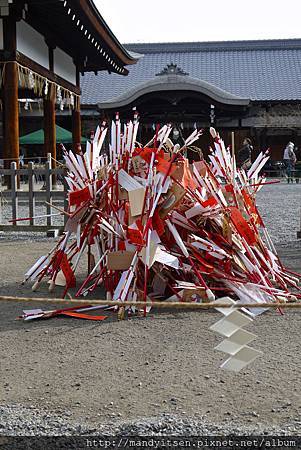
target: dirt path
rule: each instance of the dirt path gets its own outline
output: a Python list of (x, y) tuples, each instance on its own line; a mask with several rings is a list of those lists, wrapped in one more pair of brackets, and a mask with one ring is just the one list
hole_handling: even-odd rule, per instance
[[(79, 421), (95, 426), (113, 421), (138, 419), (158, 416), (163, 413), (196, 418), (219, 424), (230, 424), (232, 428), (250, 426), (256, 429), (274, 427), (285, 430), (292, 425), (295, 431), (301, 432), (300, 360), (299, 355), (300, 313), (292, 311), (282, 316), (273, 311), (260, 317), (248, 328), (259, 336), (253, 346), (263, 352), (263, 356), (238, 375), (220, 370), (219, 365), (224, 356), (212, 349), (221, 340), (207, 328), (221, 317), (215, 312), (152, 313), (146, 320), (137, 318), (119, 322), (109, 319), (101, 323), (59, 318), (29, 323), (14, 320), (25, 308), (38, 307), (39, 305), (3, 302), (1, 306), (0, 333), (0, 392), (2, 405), (20, 404), (60, 412), (69, 411), (69, 421)], [(20, 283), (27, 268), (39, 256), (53, 245), (53, 241), (5, 242), (1, 244), (0, 277), (0, 294), (24, 296), (32, 294), (29, 284), (21, 287)], [(285, 249), (283, 253), (287, 262), (295, 269), (301, 266), (298, 252)], [(48, 295), (45, 286), (36, 296)]]

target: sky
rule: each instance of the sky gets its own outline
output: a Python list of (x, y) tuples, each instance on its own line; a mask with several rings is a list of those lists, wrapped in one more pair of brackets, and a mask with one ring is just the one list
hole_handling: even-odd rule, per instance
[(158, 42), (177, 42), (270, 39), (301, 38), (301, 0), (183, 0), (93, 0), (101, 14), (115, 35), (121, 43)]

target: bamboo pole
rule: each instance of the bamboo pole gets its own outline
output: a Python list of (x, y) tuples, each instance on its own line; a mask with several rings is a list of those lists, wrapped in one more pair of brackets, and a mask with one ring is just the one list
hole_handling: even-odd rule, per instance
[(220, 302), (220, 303), (215, 302), (207, 303), (170, 302), (164, 301), (160, 302), (156, 301), (153, 302), (149, 301), (146, 302), (142, 301), (125, 301), (127, 302), (100, 300), (93, 299), (85, 300), (67, 300), (59, 298), (21, 297), (0, 296), (0, 302), (8, 301), (9, 302), (29, 302), (52, 303), (64, 304), (68, 303), (85, 304), (111, 306), (120, 306), (124, 307), (131, 306), (142, 307), (149, 306), (161, 309), (179, 308), (180, 309), (192, 309), (196, 310), (210, 308), (237, 308), (235, 309), (245, 308), (301, 308), (301, 302), (297, 303), (290, 302), (284, 303), (280, 302), (274, 303), (256, 303), (240, 304), (236, 303), (232, 304)]

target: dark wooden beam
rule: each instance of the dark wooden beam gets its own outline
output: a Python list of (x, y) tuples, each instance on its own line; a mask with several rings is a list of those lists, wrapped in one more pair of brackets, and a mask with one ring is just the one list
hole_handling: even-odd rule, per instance
[(74, 109), (72, 112), (72, 134), (73, 148), (76, 153), (80, 153), (81, 149), (81, 119), (80, 106), (80, 102), (79, 98), (76, 102)]
[[(55, 90), (53, 84), (49, 88), (48, 96), (44, 98), (44, 152), (46, 157), (49, 152), (51, 154), (52, 158), (56, 159), (56, 139), (55, 116)], [(53, 161), (53, 165), (55, 168), (55, 161)]]
[(6, 64), (5, 75), (5, 86), (3, 90), (4, 110), (4, 159), (9, 159), (16, 162), (18, 166), (19, 160), (19, 117), (18, 94), (18, 73), (17, 64), (14, 62), (9, 62)]
[[(10, 159), (15, 161), (19, 165), (19, 118), (18, 95), (18, 70), (16, 62), (7, 62), (5, 69), (3, 88), (4, 114), (3, 116), (4, 122), (4, 158)], [(8, 56), (13, 58), (16, 53), (16, 23), (14, 17), (8, 16), (3, 19), (3, 27), (4, 49), (8, 52)]]
[(76, 153), (80, 153), (81, 149), (81, 120), (80, 109), (74, 109), (72, 112), (72, 134), (73, 148)]
[[(81, 121), (80, 102), (80, 98), (79, 98), (75, 100), (75, 106), (73, 111), (72, 112), (72, 130), (73, 148), (76, 153), (80, 153), (81, 149), (81, 136), (82, 130)], [(80, 73), (78, 68), (77, 66), (76, 75), (76, 83), (78, 88), (80, 89)]]
[(49, 68), (50, 72), (54, 73), (54, 48), (49, 46), (48, 48), (49, 60)]
[(13, 16), (3, 17), (3, 34), (4, 52), (6, 55), (6, 59), (8, 60), (15, 59), (16, 51), (16, 21), (14, 17)]

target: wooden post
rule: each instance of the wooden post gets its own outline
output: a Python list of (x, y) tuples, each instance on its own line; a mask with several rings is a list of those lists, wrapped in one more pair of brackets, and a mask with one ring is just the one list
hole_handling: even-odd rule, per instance
[(80, 153), (81, 151), (81, 125), (80, 104), (80, 99), (76, 97), (74, 110), (72, 112), (72, 132), (73, 148), (75, 153)]
[[(5, 64), (5, 67), (2, 90), (3, 89), (4, 112), (3, 116), (4, 126), (4, 159), (12, 160), (16, 162), (16, 167), (18, 167), (19, 161), (19, 119), (18, 96), (18, 67), (15, 61), (16, 57), (16, 19), (11, 15), (3, 19), (3, 31), (4, 47), (8, 60)], [(7, 161), (5, 168), (11, 167), (9, 161)]]
[(34, 186), (34, 166), (32, 162), (29, 162), (28, 167), (28, 175), (29, 195), (29, 217), (31, 217), (30, 221), (30, 225), (33, 226), (34, 225), (34, 221), (33, 217), (35, 216), (35, 205)]
[[(51, 172), (52, 167), (51, 163), (51, 159), (46, 162), (45, 169), (45, 177), (46, 197), (46, 214), (49, 215), (52, 213), (50, 204), (52, 203), (52, 175), (52, 170)], [(52, 224), (52, 217), (48, 215), (47, 220), (47, 226), (51, 226)]]
[[(7, 62), (5, 68), (3, 89), (4, 109), (4, 153), (5, 167), (9, 168), (11, 160), (16, 163), (16, 168), (19, 168), (19, 120), (18, 97), (18, 73), (17, 64), (14, 62)], [(11, 187), (11, 178), (6, 179), (8, 187)]]
[(18, 183), (17, 168), (17, 164), (15, 161), (11, 163), (11, 189), (12, 209), (12, 218), (13, 222), (12, 222), (16, 227), (17, 223), (15, 220), (16, 220), (18, 216), (18, 202), (17, 193)]
[[(49, 152), (52, 157), (56, 161), (56, 139), (55, 116), (55, 88), (53, 84), (50, 84), (49, 89), (48, 95), (44, 99), (43, 103), (44, 107), (44, 153), (45, 157)], [(55, 167), (55, 161), (53, 162), (53, 167)]]
[(4, 158), (13, 158), (18, 166), (19, 163), (19, 119), (18, 96), (18, 73), (17, 64), (14, 62), (7, 62), (5, 66), (4, 83), (3, 88), (3, 94), (5, 106), (4, 111)]

